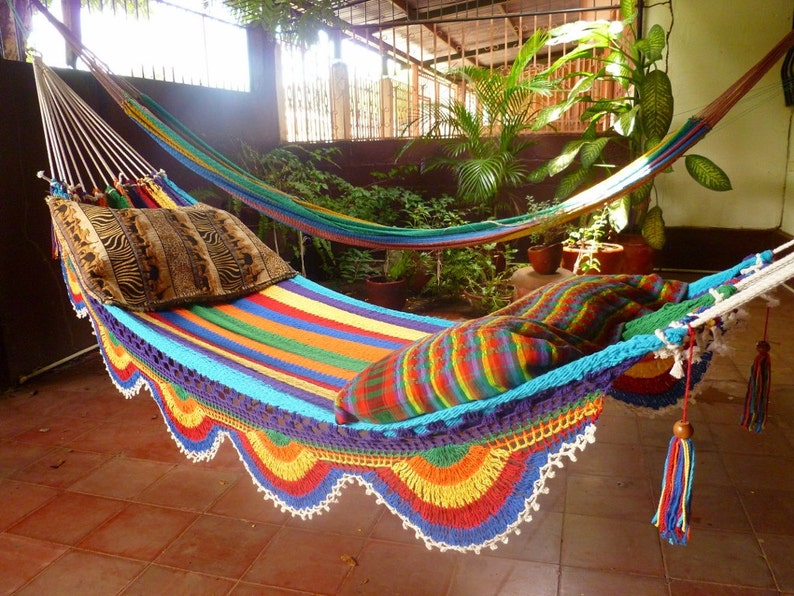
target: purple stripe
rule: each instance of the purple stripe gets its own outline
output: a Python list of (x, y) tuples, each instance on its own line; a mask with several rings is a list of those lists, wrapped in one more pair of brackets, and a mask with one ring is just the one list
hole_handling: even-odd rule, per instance
[(431, 333), (447, 328), (452, 322), (439, 319), (433, 319), (429, 317), (421, 317), (380, 308), (352, 298), (346, 300), (334, 297), (336, 295), (316, 290), (300, 282), (301, 278), (294, 278), (280, 283), (279, 285), (292, 292), (314, 301), (323, 303), (360, 316), (414, 330)]

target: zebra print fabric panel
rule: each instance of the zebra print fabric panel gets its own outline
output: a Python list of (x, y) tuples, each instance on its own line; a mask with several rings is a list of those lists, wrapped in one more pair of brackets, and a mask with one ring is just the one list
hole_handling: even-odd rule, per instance
[(50, 197), (48, 202), (58, 239), (76, 259), (77, 269), (86, 289), (99, 301), (141, 311), (159, 310), (182, 304), (226, 300), (256, 292), (272, 284), (294, 276), (296, 272), (233, 215), (203, 204), (167, 209), (116, 209)]

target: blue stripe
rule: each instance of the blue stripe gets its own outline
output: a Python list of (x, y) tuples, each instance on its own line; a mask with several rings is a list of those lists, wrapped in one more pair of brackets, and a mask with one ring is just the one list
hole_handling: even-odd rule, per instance
[(405, 341), (398, 341), (385, 339), (343, 330), (333, 327), (333, 321), (329, 321), (328, 326), (324, 326), (312, 323), (298, 317), (275, 311), (249, 300), (243, 299), (230, 303), (234, 306), (247, 313), (272, 322), (331, 338), (350, 341), (363, 346), (368, 346), (392, 350), (399, 349), (405, 345)]
[[(346, 379), (321, 373), (305, 367), (263, 353), (253, 348), (249, 348), (210, 329), (187, 319), (175, 311), (164, 311), (158, 314), (178, 328), (189, 334), (216, 345), (233, 354), (240, 355), (250, 359), (255, 363), (271, 367), (290, 375), (298, 375), (339, 388), (345, 383)], [(213, 350), (210, 354), (229, 360), (224, 355)], [(230, 361), (227, 366), (235, 367), (240, 365)], [(262, 375), (263, 380), (270, 382), (270, 377)], [(264, 346), (269, 344), (257, 342)]]

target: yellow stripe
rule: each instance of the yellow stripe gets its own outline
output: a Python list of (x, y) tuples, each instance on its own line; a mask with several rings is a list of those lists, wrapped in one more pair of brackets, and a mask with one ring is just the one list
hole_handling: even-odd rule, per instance
[(154, 183), (151, 178), (146, 178), (141, 181), (141, 183), (145, 184), (148, 191), (152, 197), (161, 208), (175, 208), (179, 206), (172, 200), (170, 196), (165, 193), (159, 185)]
[[(314, 346), (325, 351), (330, 351), (345, 357), (374, 362), (393, 352), (393, 349), (371, 346), (363, 346), (355, 341), (331, 337), (324, 333), (298, 328), (265, 318), (266, 327), (260, 324), (261, 318), (232, 304), (217, 304), (215, 308), (240, 321), (284, 338), (298, 342), (307, 346)], [(295, 357), (303, 359), (302, 364), (310, 368), (314, 366), (318, 367), (318, 372), (328, 372), (328, 374), (341, 375), (341, 371), (347, 371), (347, 369), (341, 369), (333, 365), (315, 361), (295, 353)], [(283, 351), (286, 354), (294, 354), (288, 351)], [(270, 349), (281, 351), (278, 347)]]
[(413, 341), (428, 336), (427, 332), (407, 328), (359, 315), (350, 312), (300, 295), (278, 285), (274, 285), (263, 290), (263, 294), (280, 302), (308, 313), (351, 326), (395, 338)]
[[(224, 352), (229, 359), (250, 369), (275, 380), (289, 384), (293, 386), (320, 396), (329, 400), (333, 400), (338, 392), (334, 390), (321, 387), (307, 381), (285, 374), (281, 371), (266, 366), (249, 359), (244, 358), (232, 353)], [(143, 313), (134, 313), (134, 315), (159, 328), (168, 330), (177, 336), (195, 345), (217, 353), (217, 347), (183, 332), (176, 328), (166, 326)]]
[[(470, 471), (466, 477), (460, 478), (461, 470), (454, 467), (449, 470), (437, 467), (421, 457), (413, 457), (394, 466), (393, 470), (412, 492), (425, 501), (440, 507), (451, 508), (459, 508), (476, 501), (488, 490), (492, 488), (508, 461), (510, 454), (507, 450), (474, 446), (472, 450), (483, 449), (488, 452), (486, 456), (479, 464), (477, 469)], [(480, 461), (480, 456), (472, 458)]]
[(260, 461), (265, 462), (268, 470), (278, 477), (287, 481), (294, 482), (302, 480), (316, 465), (317, 459), (309, 450), (297, 443), (292, 442), (282, 447), (275, 445), (262, 431), (250, 431), (245, 433), (253, 449)]

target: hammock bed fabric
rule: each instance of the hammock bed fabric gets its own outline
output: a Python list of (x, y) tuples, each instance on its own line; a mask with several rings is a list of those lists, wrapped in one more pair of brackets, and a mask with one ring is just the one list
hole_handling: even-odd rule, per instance
[[(101, 302), (88, 291), (76, 263), (81, 257), (56, 223), (65, 280), (76, 312), (90, 319), (111, 379), (128, 398), (146, 387), (158, 404), (169, 431), (182, 451), (194, 461), (212, 458), (224, 440), (231, 440), (256, 485), (270, 499), (293, 514), (308, 517), (326, 510), (347, 483), (362, 483), (429, 546), (466, 551), (497, 546), (531, 517), (549, 476), (593, 440), (596, 421), (615, 379), (632, 377), (632, 366), (643, 367), (649, 354), (674, 355), (687, 336), (687, 327), (663, 324), (664, 334), (645, 333), (641, 327), (630, 337), (483, 400), (473, 401), (393, 423), (354, 422), (339, 425), (334, 412), (335, 398), (346, 383), (384, 356), (455, 327), (459, 323), (383, 309), (336, 293), (297, 275), (245, 296), (218, 303), (187, 304), (154, 311), (139, 311)], [(700, 297), (699, 308), (715, 302), (710, 290), (767, 267), (773, 254), (767, 252), (684, 288), (683, 298)], [(669, 363), (663, 376), (672, 381), (656, 385), (652, 394), (623, 391), (620, 398), (655, 409), (673, 404), (683, 395), (682, 379), (671, 378)], [(702, 336), (702, 354), (706, 354), (716, 326), (709, 326)], [(704, 373), (710, 358), (699, 358), (695, 378)], [(514, 315), (517, 303), (486, 319)], [(541, 295), (525, 298), (525, 304), (542, 303)], [(681, 312), (671, 312), (665, 318), (681, 319)], [(664, 316), (665, 308), (648, 316)], [(447, 365), (456, 368), (451, 353)]]
[[(168, 429), (182, 451), (193, 460), (211, 459), (226, 438), (231, 441), (257, 487), (283, 509), (306, 518), (326, 510), (347, 483), (360, 482), (431, 547), (477, 551), (500, 544), (533, 514), (547, 478), (591, 441), (610, 385), (621, 376), (630, 378), (632, 365), (642, 366), (648, 355), (668, 351), (686, 338), (686, 327), (668, 328), (664, 335), (639, 334), (524, 383), (490, 399), (471, 402), (399, 422), (336, 424), (332, 397), (362, 366), (429, 334), (440, 333), (456, 324), (449, 321), (386, 310), (334, 293), (298, 275), (236, 300), (208, 306), (192, 305), (160, 311), (137, 312), (99, 302), (83, 290), (68, 251), (63, 254), (64, 276), (77, 314), (91, 320), (109, 375), (124, 395), (130, 397), (145, 387), (157, 402)], [(675, 403), (683, 394), (682, 380), (671, 378), (668, 365), (663, 376), (672, 380), (635, 399), (625, 390), (618, 396), (636, 404), (657, 408)], [(689, 295), (701, 293), (772, 259), (767, 253), (689, 287)], [(705, 372), (709, 357), (698, 360), (695, 378)], [(716, 327), (709, 327), (706, 342)]]

